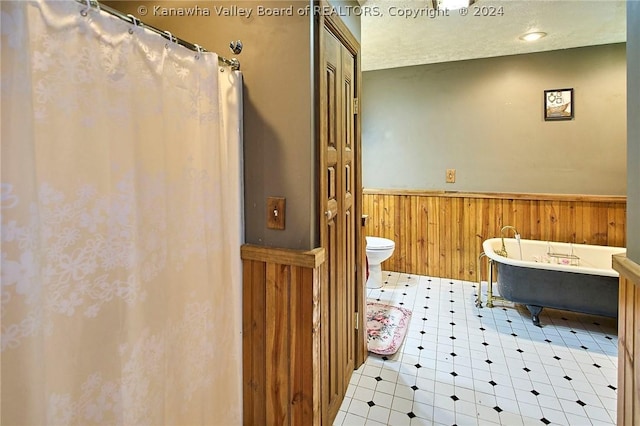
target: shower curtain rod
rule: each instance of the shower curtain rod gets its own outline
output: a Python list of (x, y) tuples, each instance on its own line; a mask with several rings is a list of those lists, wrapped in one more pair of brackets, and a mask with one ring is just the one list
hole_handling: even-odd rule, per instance
[[(143, 27), (148, 29), (170, 41), (176, 43), (193, 51), (198, 52), (207, 52), (207, 50), (196, 44), (190, 43), (173, 35), (167, 31), (163, 31), (151, 25), (143, 23), (141, 20), (130, 14), (125, 15), (117, 10), (102, 4), (98, 1), (94, 0), (75, 0), (79, 3), (102, 10), (110, 14), (135, 26)], [(240, 63), (238, 59), (234, 58), (229, 59), (222, 56), (218, 55), (218, 60), (223, 63), (231, 67), (231, 69), (235, 71), (240, 69)]]

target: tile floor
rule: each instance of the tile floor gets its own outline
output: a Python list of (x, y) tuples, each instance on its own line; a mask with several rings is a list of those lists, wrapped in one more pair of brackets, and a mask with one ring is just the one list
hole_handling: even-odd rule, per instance
[(354, 372), (344, 401), (333, 425), (459, 425), (568, 425), (572, 426), (615, 425), (617, 384), (617, 323), (615, 319), (544, 309), (540, 317), (542, 327), (533, 326), (526, 308), (506, 302), (497, 302), (493, 308), (476, 308), (477, 283), (385, 272), (387, 282), (382, 289), (368, 290), (368, 298), (412, 309), (411, 323), (402, 347), (395, 355), (384, 357), (370, 354), (365, 364)]

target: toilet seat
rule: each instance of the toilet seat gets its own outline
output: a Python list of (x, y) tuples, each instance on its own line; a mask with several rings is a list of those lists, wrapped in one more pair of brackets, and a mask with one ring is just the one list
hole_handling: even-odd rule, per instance
[(374, 237), (366, 236), (366, 241), (367, 243), (366, 250), (387, 250), (395, 247), (395, 243), (391, 240), (384, 238), (378, 237)]

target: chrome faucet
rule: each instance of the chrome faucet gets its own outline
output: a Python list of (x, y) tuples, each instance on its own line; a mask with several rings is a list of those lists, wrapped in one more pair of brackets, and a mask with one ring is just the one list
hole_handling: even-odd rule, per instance
[(514, 231), (514, 233), (515, 239), (519, 241), (520, 239), (520, 235), (515, 227), (507, 225), (502, 228), (500, 232), (501, 232), (501, 236), (502, 246), (500, 250), (496, 253), (504, 257), (508, 257), (508, 255), (505, 244), (504, 237), (504, 231), (510, 229)]

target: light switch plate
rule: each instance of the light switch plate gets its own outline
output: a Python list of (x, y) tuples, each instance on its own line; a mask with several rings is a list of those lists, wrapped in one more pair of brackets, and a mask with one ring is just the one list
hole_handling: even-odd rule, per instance
[(446, 172), (446, 183), (455, 183), (456, 175), (456, 169), (447, 169)]
[(285, 230), (285, 222), (286, 200), (284, 197), (267, 197), (267, 229)]

